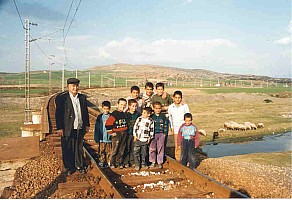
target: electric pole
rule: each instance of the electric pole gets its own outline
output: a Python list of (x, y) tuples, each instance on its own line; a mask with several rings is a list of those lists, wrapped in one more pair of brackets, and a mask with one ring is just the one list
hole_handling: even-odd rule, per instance
[(55, 64), (56, 63), (51, 63), (51, 57), (55, 57), (55, 55), (49, 55), (49, 97), (52, 93), (52, 87), (51, 72), (51, 65)]
[(91, 82), (90, 77), (91, 79), (90, 72), (89, 70), (88, 80), (89, 78), (88, 83), (89, 81), (89, 89), (91, 86)]
[(29, 41), (30, 33), (30, 24), (29, 19), (25, 19), (25, 58), (25, 119), (24, 123), (29, 123), (33, 120), (31, 118), (30, 99), (30, 39)]

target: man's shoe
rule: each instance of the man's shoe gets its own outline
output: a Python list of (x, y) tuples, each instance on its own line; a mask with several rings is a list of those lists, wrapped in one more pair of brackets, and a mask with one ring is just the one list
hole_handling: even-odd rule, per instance
[(86, 172), (87, 171), (83, 168), (81, 168), (79, 169), (78, 170), (80, 174), (85, 174)]
[(161, 169), (163, 168), (162, 164), (158, 164), (158, 168)]
[(65, 172), (67, 176), (73, 175), (72, 174), (76, 171), (71, 170), (66, 170)]
[(122, 165), (120, 165), (119, 168), (122, 169), (125, 167)]
[(139, 166), (135, 166), (135, 170), (138, 170), (136, 171), (140, 170), (140, 167)]
[(79, 173), (84, 174), (86, 173), (86, 170), (85, 169), (81, 169), (80, 168)]

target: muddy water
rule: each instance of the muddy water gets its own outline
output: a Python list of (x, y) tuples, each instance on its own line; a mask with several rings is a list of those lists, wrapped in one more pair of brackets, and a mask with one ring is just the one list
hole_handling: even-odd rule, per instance
[(265, 136), (260, 139), (256, 141), (243, 142), (239, 143), (216, 143), (216, 141), (203, 146), (202, 149), (207, 155), (209, 157), (214, 158), (218, 157), (238, 155), (247, 154), (267, 152), (280, 152), (291, 151), (292, 149), (291, 142), (292, 136), (292, 132), (285, 132), (287, 133), (276, 134), (268, 136)]

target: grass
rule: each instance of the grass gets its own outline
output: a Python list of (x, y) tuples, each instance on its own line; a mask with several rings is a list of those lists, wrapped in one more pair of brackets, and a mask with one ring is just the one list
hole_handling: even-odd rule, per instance
[(266, 153), (258, 153), (245, 155), (231, 156), (224, 157), (221, 159), (230, 159), (244, 162), (261, 164), (264, 165), (271, 165), (281, 167), (286, 167), (290, 168), (292, 167), (291, 156), (292, 152), (290, 151), (286, 152), (282, 152)]
[(198, 129), (203, 129), (208, 133), (207, 137), (201, 137), (202, 141), (208, 141), (212, 140), (213, 132), (214, 132), (223, 127), (224, 122), (233, 121), (238, 123), (251, 122), (256, 124), (260, 122), (264, 123), (265, 128), (261, 129), (244, 131), (227, 130), (219, 135), (219, 140), (227, 140), (236, 138), (240, 138), (244, 139), (261, 135), (270, 134), (274, 132), (283, 132), (291, 130), (291, 118), (285, 118), (281, 115), (285, 113), (290, 113), (292, 105), (290, 98), (273, 98), (274, 103), (267, 104), (262, 102), (262, 99), (266, 98), (265, 96), (253, 98), (253, 97), (247, 94), (242, 96), (243, 99), (237, 98), (232, 98), (232, 95), (225, 95), (220, 95), (221, 99), (215, 99), (219, 96), (210, 95), (206, 95), (210, 98), (197, 98), (196, 102), (188, 104), (194, 117), (193, 122), (197, 125)]
[[(268, 97), (273, 100), (273, 103), (263, 103), (263, 99), (267, 99), (267, 95), (263, 94), (230, 93), (214, 94), (207, 94), (196, 89), (180, 88), (183, 93), (183, 101), (189, 105), (190, 110), (194, 117), (193, 122), (200, 129), (204, 129), (207, 133), (207, 137), (201, 137), (201, 141), (211, 141), (214, 132), (223, 127), (224, 122), (231, 121), (235, 121), (239, 123), (243, 123), (247, 121), (255, 123), (261, 122), (265, 124), (265, 128), (256, 130), (242, 131), (236, 131), (228, 130), (224, 133), (220, 133), (218, 140), (244, 140), (275, 132), (283, 132), (291, 130), (291, 118), (284, 118), (282, 114), (290, 114), (292, 106), (291, 98), (282, 98)], [(23, 97), (23, 90), (16, 94), (11, 93), (10, 95), (19, 100), (14, 101), (3, 104), (0, 97), (0, 109), (1, 113), (0, 118), (0, 137), (11, 135), (19, 133), (19, 126), (23, 123), (24, 115), (24, 98), (16, 98), (17, 94)], [(116, 90), (102, 89), (108, 93), (109, 93), (108, 99), (117, 95)], [(179, 88), (170, 87), (165, 90), (171, 94)], [(100, 89), (94, 89), (96, 94), (100, 94)], [(93, 97), (97, 100), (103, 96), (98, 97)], [(36, 105), (40, 110), (40, 105)], [(126, 93), (126, 92), (118, 94), (120, 95)], [(37, 91), (36, 93), (33, 95), (37, 96)]]
[(272, 87), (254, 88), (230, 88), (221, 87), (217, 88), (201, 89), (199, 90), (203, 91), (208, 94), (228, 93), (242, 93), (240, 92), (249, 93), (261, 93), (265, 94), (274, 93), (291, 92), (291, 88), (289, 87)]
[(0, 118), (0, 138), (21, 136), (21, 130), (20, 128), (22, 124), (23, 126), (24, 116), (24, 109), (21, 105), (18, 100), (14, 101), (13, 100), (5, 102), (1, 102), (1, 98), (0, 101), (0, 109), (1, 113)]

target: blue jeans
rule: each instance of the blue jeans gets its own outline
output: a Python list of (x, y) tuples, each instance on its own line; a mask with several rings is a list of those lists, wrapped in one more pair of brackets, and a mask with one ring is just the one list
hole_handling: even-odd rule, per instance
[(194, 147), (194, 140), (192, 139), (188, 140), (184, 139), (182, 141), (181, 156), (180, 161), (183, 165), (187, 166), (187, 162), (188, 160), (190, 164), (190, 168), (193, 169), (196, 167), (196, 163), (195, 156), (196, 151)]

